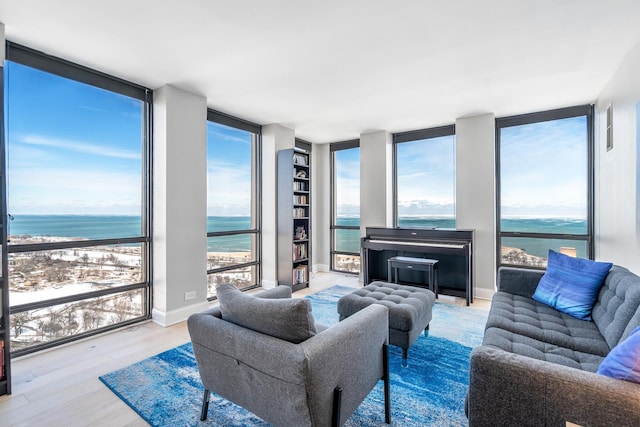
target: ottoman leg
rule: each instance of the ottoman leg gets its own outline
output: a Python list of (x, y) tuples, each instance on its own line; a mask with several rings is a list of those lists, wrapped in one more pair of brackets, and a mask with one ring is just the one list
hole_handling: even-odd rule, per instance
[(404, 349), (403, 347), (402, 352), (402, 367), (406, 368), (407, 366), (408, 368), (408, 349)]

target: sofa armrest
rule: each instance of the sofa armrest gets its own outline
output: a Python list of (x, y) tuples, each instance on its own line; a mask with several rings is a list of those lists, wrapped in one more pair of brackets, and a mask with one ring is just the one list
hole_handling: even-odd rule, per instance
[(540, 278), (544, 275), (545, 271), (532, 269), (509, 267), (500, 267), (498, 271), (497, 286), (498, 291), (505, 292), (531, 298), (536, 290)]
[(567, 421), (586, 426), (640, 426), (640, 385), (584, 371), (507, 352), (488, 346), (479, 346), (471, 352), (468, 404), (469, 426), (560, 426), (564, 427)]

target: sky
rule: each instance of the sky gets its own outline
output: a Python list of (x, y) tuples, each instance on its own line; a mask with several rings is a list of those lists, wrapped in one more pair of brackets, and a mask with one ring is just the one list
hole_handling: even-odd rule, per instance
[(209, 216), (251, 216), (251, 191), (252, 169), (251, 165), (252, 149), (252, 133), (212, 122), (207, 122), (207, 133), (208, 146), (207, 155), (207, 174), (208, 178), (207, 187), (207, 208)]
[[(141, 101), (7, 61), (5, 69), (6, 84), (8, 209), (10, 214), (98, 214), (137, 215), (141, 214), (143, 105)], [(511, 127), (501, 129), (500, 162), (501, 211), (503, 216), (528, 216), (586, 218), (587, 129), (585, 116)], [(398, 208), (400, 216), (416, 215), (451, 216), (455, 215), (455, 135), (397, 144)], [(251, 211), (252, 145), (251, 133), (223, 125), (207, 122), (208, 216), (249, 216)], [(356, 216), (359, 212), (360, 167), (359, 149), (337, 151), (336, 173), (338, 214)]]
[(337, 214), (339, 216), (359, 216), (360, 194), (360, 152), (359, 148), (350, 148), (352, 149), (339, 150), (335, 152), (335, 165), (336, 183), (335, 181)]
[(421, 216), (425, 215), (447, 217), (453, 217), (455, 213), (455, 135), (406, 142), (397, 144), (397, 158), (398, 216)]
[(7, 152), (8, 212), (13, 215), (22, 214), (100, 214), (141, 215), (142, 134), (143, 130), (142, 113), (143, 103), (138, 100), (60, 77), (8, 61), (5, 70), (5, 79), (7, 128), (6, 132)]
[[(7, 115), (8, 191), (8, 210), (11, 215), (30, 214), (88, 214), (141, 215), (143, 106), (141, 101), (8, 61), (5, 70), (7, 101), (5, 109)], [(248, 216), (250, 212), (251, 186), (251, 133), (208, 121), (207, 129), (208, 215)]]
[(515, 126), (501, 129), (500, 140), (500, 166), (501, 212), (502, 216), (526, 216), (587, 219), (587, 163), (588, 157), (587, 146), (587, 122), (585, 116), (572, 118)]

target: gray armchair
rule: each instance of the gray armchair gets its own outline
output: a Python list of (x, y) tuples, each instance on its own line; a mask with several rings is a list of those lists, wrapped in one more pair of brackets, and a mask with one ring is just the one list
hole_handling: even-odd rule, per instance
[[(385, 422), (390, 423), (390, 407), (387, 351), (388, 337), (388, 308), (374, 304), (337, 324), (320, 332), (301, 342), (295, 343), (256, 331), (222, 319), (222, 311), (217, 307), (188, 317), (188, 327), (201, 378), (205, 389), (201, 417), (203, 421), (207, 418), (210, 390), (252, 412), (267, 422), (277, 426), (340, 426), (348, 419), (381, 378), (384, 380), (385, 402)], [(289, 298), (292, 290), (284, 285), (256, 295), (261, 298)]]

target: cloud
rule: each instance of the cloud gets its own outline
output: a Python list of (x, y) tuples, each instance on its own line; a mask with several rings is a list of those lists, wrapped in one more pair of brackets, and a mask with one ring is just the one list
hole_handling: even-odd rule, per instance
[(123, 214), (140, 213), (142, 200), (141, 195), (141, 176), (133, 172), (104, 172), (104, 171), (61, 168), (34, 168), (10, 169), (8, 176), (8, 207), (12, 213), (118, 213)]
[(93, 143), (75, 141), (66, 139), (51, 138), (51, 137), (39, 135), (23, 135), (16, 140), (24, 144), (62, 149), (100, 156), (115, 158), (139, 160), (142, 157), (140, 151), (133, 151), (97, 145)]

